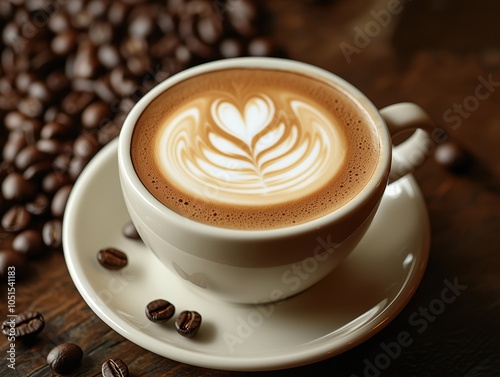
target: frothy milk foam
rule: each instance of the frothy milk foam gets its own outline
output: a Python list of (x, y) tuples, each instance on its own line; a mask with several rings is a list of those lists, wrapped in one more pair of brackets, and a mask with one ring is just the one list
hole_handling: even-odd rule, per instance
[(168, 89), (150, 103), (138, 120), (132, 139), (131, 153), (135, 170), (146, 188), (164, 205), (185, 217), (215, 226), (242, 229), (272, 229), (306, 222), (326, 214), (346, 203), (360, 191), (369, 180), (378, 161), (379, 149), (375, 128), (360, 106), (338, 88), (314, 78), (286, 71), (258, 69), (228, 69), (203, 74), (186, 80)]

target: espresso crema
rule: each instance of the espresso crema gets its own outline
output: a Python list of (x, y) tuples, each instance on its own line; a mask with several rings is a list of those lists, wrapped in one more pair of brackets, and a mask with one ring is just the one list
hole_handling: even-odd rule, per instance
[(132, 139), (131, 155), (134, 167), (140, 179), (151, 194), (167, 207), (187, 218), (214, 226), (241, 229), (272, 229), (303, 223), (322, 216), (340, 207), (357, 195), (370, 179), (378, 161), (380, 150), (375, 128), (361, 106), (335, 86), (311, 77), (286, 71), (259, 69), (230, 69), (205, 73), (188, 79), (168, 89), (152, 101), (138, 119)]

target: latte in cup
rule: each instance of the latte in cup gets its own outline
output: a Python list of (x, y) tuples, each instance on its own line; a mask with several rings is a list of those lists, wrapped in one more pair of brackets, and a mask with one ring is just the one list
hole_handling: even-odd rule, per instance
[(334, 83), (300, 73), (273, 69), (247, 68), (232, 68), (203, 73), (189, 78), (169, 88), (154, 99), (141, 114), (134, 128), (131, 143), (131, 157), (134, 168), (141, 182), (153, 196), (165, 206), (186, 218), (217, 227), (254, 230), (282, 228), (307, 222), (330, 213), (355, 198), (372, 177), (381, 153), (380, 141), (376, 125), (358, 101)]

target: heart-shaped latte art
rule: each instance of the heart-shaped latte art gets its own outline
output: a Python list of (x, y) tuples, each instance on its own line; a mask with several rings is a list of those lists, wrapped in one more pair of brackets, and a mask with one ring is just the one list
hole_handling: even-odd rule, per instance
[(184, 190), (222, 202), (259, 205), (284, 201), (303, 195), (304, 190), (314, 190), (333, 176), (342, 164), (345, 156), (342, 140), (343, 136), (328, 115), (311, 105), (296, 99), (273, 99), (267, 95), (259, 94), (240, 102), (232, 98), (220, 98), (208, 103), (201, 100), (181, 109), (165, 126), (157, 147), (157, 159), (165, 176)]

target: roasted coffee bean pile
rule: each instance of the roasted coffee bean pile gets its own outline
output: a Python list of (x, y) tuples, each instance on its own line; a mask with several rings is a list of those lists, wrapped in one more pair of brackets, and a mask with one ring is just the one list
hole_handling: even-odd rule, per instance
[[(271, 40), (265, 36), (267, 15), (252, 0), (85, 0), (6, 0), (0, 2), (0, 208), (1, 234), (0, 261), (13, 260), (10, 250), (22, 255), (23, 261), (62, 247), (61, 222), (67, 200), (75, 180), (94, 154), (118, 134), (125, 116), (134, 104), (151, 88), (168, 77), (186, 68), (209, 60), (248, 55), (278, 55), (277, 50)], [(0, 267), (0, 280), (6, 278)], [(14, 263), (22, 266), (18, 257)]]

